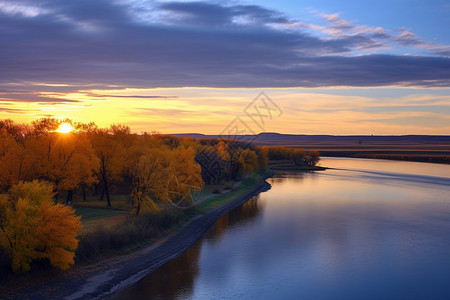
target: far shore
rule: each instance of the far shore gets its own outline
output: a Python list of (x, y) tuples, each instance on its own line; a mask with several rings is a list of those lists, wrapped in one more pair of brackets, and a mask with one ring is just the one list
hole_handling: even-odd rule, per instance
[(301, 167), (293, 165), (285, 164), (280, 164), (278, 165), (271, 165), (270, 168), (271, 170), (276, 171), (289, 171), (300, 172), (319, 171), (323, 171), (329, 168), (325, 167), (319, 166), (301, 166)]
[(165, 238), (140, 250), (124, 255), (120, 255), (92, 264), (84, 266), (76, 266), (66, 272), (61, 272), (57, 275), (23, 289), (10, 290), (1, 296), (8, 299), (97, 299), (115, 292), (137, 281), (156, 269), (179, 256), (199, 240), (204, 233), (213, 225), (218, 218), (227, 212), (244, 203), (254, 196), (269, 189), (271, 185), (265, 180), (273, 175), (273, 170), (260, 177), (254, 185), (247, 189), (241, 189), (228, 193), (226, 199), (222, 200), (210, 199), (213, 204), (207, 207), (211, 207), (208, 211), (192, 218)]

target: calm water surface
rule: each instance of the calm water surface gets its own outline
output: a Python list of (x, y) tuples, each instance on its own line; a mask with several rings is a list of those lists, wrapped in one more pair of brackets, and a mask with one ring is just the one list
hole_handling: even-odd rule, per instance
[(113, 299), (450, 299), (450, 165), (356, 159), (336, 159), (326, 158), (320, 164), (337, 169), (310, 173), (280, 173), (268, 180), (272, 185), (272, 189), (255, 197), (245, 204), (220, 218), (204, 237), (184, 254), (131, 286), (114, 295)]

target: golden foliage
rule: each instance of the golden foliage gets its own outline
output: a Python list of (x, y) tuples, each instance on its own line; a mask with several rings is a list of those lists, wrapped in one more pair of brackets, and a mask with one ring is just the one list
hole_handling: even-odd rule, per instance
[(170, 201), (186, 205), (186, 203), (180, 203), (192, 200), (192, 192), (201, 190), (204, 184), (201, 174), (201, 168), (199, 164), (195, 162), (195, 157), (196, 151), (192, 148), (184, 148), (180, 147), (171, 152), (171, 167), (172, 173), (167, 186), (167, 191)]
[(31, 182), (21, 182), (11, 188), (9, 194), (0, 194), (0, 245), (10, 257), (12, 269), (16, 272), (29, 270), (31, 262), (36, 259), (48, 259), (52, 265), (64, 270), (74, 263), (74, 252), (78, 245), (77, 237), (81, 228), (80, 217), (75, 217), (73, 208), (59, 204), (55, 204), (53, 200), (53, 188), (50, 184), (36, 180)]
[(189, 147), (185, 148), (181, 146), (177, 148), (170, 150), (171, 145), (161, 144), (151, 147), (146, 146), (145, 139), (140, 145), (135, 148), (135, 152), (132, 156), (129, 173), (132, 181), (132, 190), (131, 195), (133, 203), (136, 208), (137, 215), (143, 205), (153, 211), (157, 211), (160, 209), (156, 202), (171, 202), (183, 200), (190, 200), (192, 190), (199, 190), (203, 187), (204, 183), (201, 176), (201, 168), (195, 161), (195, 150)]
[(271, 160), (289, 160), (293, 161), (296, 165), (300, 165), (315, 166), (319, 162), (320, 158), (320, 153), (314, 150), (312, 151), (306, 151), (303, 149), (283, 147), (281, 146), (266, 146), (262, 147), (268, 154), (268, 158)]
[(254, 151), (250, 149), (240, 149), (239, 154), (239, 161), (241, 165), (241, 173), (243, 174), (247, 174), (255, 172), (258, 168), (258, 157), (255, 151)]
[(127, 162), (127, 158), (129, 154), (129, 150), (133, 146), (135, 138), (130, 132), (129, 127), (118, 125), (113, 125), (108, 129), (99, 129), (93, 128), (93, 131), (88, 132), (95, 155), (99, 163), (99, 165), (96, 172), (98, 179), (103, 185), (106, 195), (108, 206), (111, 206), (109, 188), (112, 182), (121, 182), (126, 171)]
[(24, 150), (23, 145), (16, 141), (14, 137), (10, 134), (3, 130), (0, 130), (0, 190), (7, 191), (12, 185), (17, 183), (22, 177), (26, 170), (24, 163)]
[[(246, 145), (238, 141), (227, 139), (203, 139), (181, 138), (155, 133), (139, 135), (133, 134), (128, 126), (118, 124), (102, 129), (91, 123), (87, 124), (75, 123), (69, 120), (56, 120), (49, 117), (32, 122), (32, 126), (18, 125), (11, 121), (0, 121), (0, 192), (5, 192), (13, 185), (21, 181), (44, 180), (53, 184), (56, 198), (66, 191), (68, 204), (76, 192), (81, 190), (84, 201), (88, 192), (93, 192), (89, 187), (95, 184), (95, 194), (98, 195), (98, 187), (102, 188), (101, 199), (106, 195), (108, 206), (111, 206), (110, 190), (121, 193), (130, 193), (133, 203), (137, 209), (144, 205), (156, 211), (160, 206), (158, 202), (179, 202), (192, 200), (192, 192), (202, 188), (205, 180), (209, 182), (218, 182), (223, 179), (234, 180), (258, 170), (264, 170), (267, 166), (267, 156), (274, 152), (266, 148)], [(75, 129), (71, 132), (65, 133), (56, 132), (62, 122), (69, 124)]]
[(170, 173), (169, 169), (171, 165), (167, 159), (167, 152), (156, 149), (146, 149), (146, 151), (137, 155), (130, 165), (130, 175), (132, 182), (131, 196), (133, 204), (136, 208), (136, 215), (138, 215), (142, 206), (145, 205), (153, 211), (158, 211), (159, 209), (155, 202), (157, 199), (161, 201), (169, 201), (166, 192), (166, 182)]
[(76, 136), (72, 134), (49, 133), (27, 139), (25, 143), (25, 148), (34, 168), (35, 173), (33, 178), (41, 178), (54, 183), (57, 191), (64, 190), (71, 190), (77, 188), (82, 182), (89, 183), (95, 181), (94, 171), (97, 167), (98, 163), (90, 144), (86, 137), (80, 135)]

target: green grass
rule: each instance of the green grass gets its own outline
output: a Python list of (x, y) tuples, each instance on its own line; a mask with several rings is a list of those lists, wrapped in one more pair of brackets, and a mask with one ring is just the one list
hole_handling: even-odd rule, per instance
[[(99, 201), (94, 198), (87, 201), (77, 201), (74, 205), (77, 215), (82, 217), (82, 228), (80, 245), (82, 248), (77, 252), (81, 257), (81, 261), (85, 261), (89, 256), (89, 260), (97, 256), (102, 252), (100, 244), (104, 245), (106, 253), (120, 253), (125, 249), (136, 249), (154, 239), (160, 237), (162, 233), (166, 234), (168, 229), (173, 230), (194, 217), (205, 213), (229, 202), (240, 196), (244, 195), (258, 185), (262, 183), (266, 174), (252, 174), (238, 185), (233, 187), (233, 182), (222, 182), (221, 184), (205, 186), (201, 193), (200, 197), (211, 196), (195, 207), (184, 210), (178, 210), (171, 208), (165, 209), (155, 215), (142, 213), (137, 219), (130, 213), (132, 209), (128, 202), (128, 196), (112, 195), (112, 208), (106, 208), (106, 201)], [(88, 252), (90, 248), (94, 252), (91, 256)], [(217, 190), (224, 193), (216, 194)], [(97, 240), (102, 240), (99, 245)]]
[[(90, 208), (107, 208), (107, 203), (106, 198), (99, 200), (99, 196), (89, 196), (85, 202), (77, 198), (73, 203), (75, 208), (81, 208), (85, 207)], [(110, 196), (111, 202), (111, 208), (107, 209), (130, 210), (131, 208), (129, 195), (119, 194), (113, 194)]]
[(98, 228), (103, 227), (111, 227), (118, 224), (122, 223), (129, 214), (129, 211), (123, 210), (119, 210), (104, 208), (79, 207), (75, 209), (75, 213), (77, 216), (81, 216), (82, 228), (81, 234), (94, 231)]
[(94, 220), (102, 219), (120, 215), (123, 215), (127, 213), (126, 211), (117, 210), (104, 208), (95, 208), (83, 207), (79, 207), (75, 209), (75, 214), (82, 217), (81, 219), (82, 223), (88, 222)]
[[(124, 221), (126, 216), (130, 215), (132, 208), (129, 202), (129, 195), (113, 194), (111, 197), (112, 208), (106, 207), (106, 200), (100, 201), (94, 196), (88, 197), (87, 201), (80, 201), (78, 200), (74, 202), (74, 207), (76, 211), (76, 215), (81, 217), (83, 227), (82, 232), (91, 232), (100, 227), (110, 227)], [(233, 187), (233, 182), (230, 181), (212, 185), (205, 185), (203, 189), (195, 196), (200, 199), (204, 197), (212, 196), (193, 208), (184, 211), (183, 217), (183, 221), (187, 221), (193, 217), (218, 207), (246, 193), (262, 182), (264, 174), (253, 174), (241, 182), (237, 187)], [(216, 194), (217, 191), (225, 192), (221, 194)]]
[(236, 187), (233, 191), (224, 194), (220, 194), (209, 199), (203, 202), (196, 207), (199, 213), (203, 213), (216, 208), (226, 203), (231, 201), (237, 197), (245, 194), (261, 183), (263, 180), (264, 174), (253, 174), (242, 181), (240, 185)]

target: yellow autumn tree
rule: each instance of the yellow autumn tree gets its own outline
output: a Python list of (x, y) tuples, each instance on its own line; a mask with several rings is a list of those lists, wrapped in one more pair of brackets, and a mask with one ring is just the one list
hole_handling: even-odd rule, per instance
[(258, 169), (258, 157), (254, 150), (248, 149), (239, 149), (238, 154), (239, 152), (239, 158), (240, 168), (239, 168), (241, 175), (245, 175), (250, 174), (254, 172)]
[(192, 197), (193, 192), (200, 191), (204, 184), (201, 174), (201, 167), (195, 160), (196, 151), (190, 147), (186, 148), (180, 147), (173, 150), (170, 153), (171, 168), (169, 169), (171, 172), (167, 186), (167, 191), (169, 200), (178, 206), (183, 206), (188, 207), (194, 205)]
[(63, 191), (68, 191), (68, 201), (71, 201), (70, 197), (73, 190), (77, 188), (83, 183), (89, 184), (95, 182), (94, 172), (98, 167), (98, 159), (95, 157), (94, 152), (87, 137), (83, 135), (72, 133), (63, 134), (55, 132), (46, 132), (29, 138), (25, 142), (25, 150), (30, 161), (29, 165), (33, 165), (34, 174), (33, 178), (40, 178), (52, 182), (57, 193)]
[(11, 186), (19, 181), (21, 176), (21, 171), (23, 163), (23, 148), (21, 144), (15, 140), (13, 136), (9, 134), (4, 130), (0, 128), (0, 191), (7, 191)]
[(151, 148), (142, 148), (141, 150), (136, 152), (131, 162), (129, 170), (129, 175), (131, 179), (131, 196), (132, 202), (136, 210), (136, 216), (138, 215), (142, 207), (145, 206), (153, 211), (158, 211), (159, 208), (156, 201), (167, 202), (171, 200), (167, 197), (166, 189), (168, 180), (171, 173), (171, 165), (167, 155), (168, 152), (163, 149)]
[(53, 188), (50, 184), (36, 180), (31, 182), (21, 182), (11, 188), (9, 194), (0, 194), (0, 246), (5, 250), (11, 261), (11, 266), (14, 272), (29, 271), (32, 260), (41, 259), (48, 259), (50, 264), (63, 270), (69, 268), (74, 262), (74, 252), (78, 246), (77, 237), (81, 228), (80, 217), (75, 217), (73, 208), (60, 204), (55, 204), (53, 200)]
[(292, 149), (291, 152), (291, 158), (293, 161), (295, 165), (302, 166), (305, 164), (306, 152), (304, 149)]
[(255, 151), (258, 157), (258, 163), (259, 169), (260, 171), (264, 171), (267, 169), (269, 160), (268, 155), (268, 151), (267, 147), (255, 147)]
[(315, 166), (320, 160), (320, 155), (319, 151), (313, 150), (315, 151), (309, 151), (306, 156), (305, 159), (305, 163), (309, 166)]
[(110, 190), (111, 183), (121, 181), (126, 170), (127, 162), (127, 158), (129, 155), (129, 149), (134, 145), (134, 136), (130, 134), (130, 130), (128, 127), (120, 125), (113, 125), (108, 129), (97, 129), (91, 133), (91, 141), (94, 152), (99, 162), (99, 167), (97, 171), (97, 176), (103, 187), (102, 197), (106, 195), (107, 206), (111, 207)]

